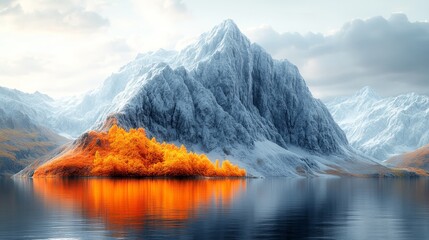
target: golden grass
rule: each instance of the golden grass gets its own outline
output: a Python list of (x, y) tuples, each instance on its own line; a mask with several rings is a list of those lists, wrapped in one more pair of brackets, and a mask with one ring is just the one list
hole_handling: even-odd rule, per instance
[(33, 139), (38, 137), (40, 135), (35, 132), (31, 133), (29, 133), (14, 129), (0, 129), (0, 142), (11, 141), (9, 140), (18, 139)]
[(420, 148), (412, 152), (406, 153), (402, 155), (396, 156), (386, 161), (389, 163), (399, 168), (406, 169), (407, 169), (411, 171), (425, 175), (428, 173), (425, 171), (429, 170), (429, 145)]
[(7, 158), (12, 160), (16, 160), (16, 156), (12, 153), (4, 151), (0, 149), (0, 158), (2, 157)]
[(15, 129), (0, 129), (0, 157), (7, 158), (13, 160), (25, 160), (23, 159), (17, 159), (20, 152), (28, 152), (24, 154), (27, 155), (30, 151), (32, 155), (37, 156), (46, 153), (47, 149), (55, 147), (58, 143), (54, 142), (55, 138), (52, 138), (53, 141), (41, 140), (44, 139), (52, 139), (49, 137), (44, 136), (50, 133), (42, 133), (30, 132), (30, 133)]

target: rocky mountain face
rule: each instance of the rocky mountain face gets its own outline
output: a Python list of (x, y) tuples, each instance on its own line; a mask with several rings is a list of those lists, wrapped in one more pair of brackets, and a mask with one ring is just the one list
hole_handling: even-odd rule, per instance
[(189, 150), (206, 153), (212, 159), (228, 159), (246, 169), (248, 174), (258, 176), (277, 176), (316, 175), (328, 173), (352, 175), (357, 174), (390, 174), (389, 170), (370, 159), (358, 154), (349, 146), (345, 134), (335, 122), (324, 104), (312, 96), (297, 68), (286, 60), (275, 60), (259, 46), (251, 43), (230, 19), (217, 26), (211, 31), (201, 35), (197, 41), (179, 52), (162, 50), (138, 55), (135, 60), (126, 65), (107, 79), (101, 87), (81, 97), (64, 101), (60, 116), (68, 118), (66, 126), (71, 134), (90, 128), (101, 130), (106, 129), (105, 119), (115, 119), (119, 126), (127, 129), (142, 127), (150, 137), (155, 136), (157, 140), (186, 145)]
[(123, 91), (116, 96), (109, 111), (116, 117), (121, 125), (128, 128), (145, 127), (150, 134), (166, 141), (178, 141), (190, 144), (201, 144), (204, 151), (210, 151), (217, 147), (226, 147), (236, 143), (250, 146), (256, 141), (268, 140), (283, 147), (292, 144), (314, 152), (325, 153), (339, 152), (342, 146), (348, 146), (346, 137), (333, 120), (324, 105), (319, 101), (313, 98), (297, 68), (286, 60), (275, 60), (260, 47), (250, 42), (232, 21), (225, 21), (210, 32), (202, 35), (196, 43), (177, 53), (162, 51), (139, 56), (134, 62), (124, 67), (121, 72), (132, 73), (136, 65), (140, 65), (139, 73), (128, 76), (129, 80)]
[(392, 97), (384, 98), (379, 96), (375, 91), (366, 86), (351, 97), (335, 99), (326, 103), (331, 113), (334, 118), (345, 132), (351, 145), (368, 155), (373, 157), (381, 161), (385, 160), (395, 155), (414, 150), (429, 143), (429, 97), (418, 95), (413, 93)]

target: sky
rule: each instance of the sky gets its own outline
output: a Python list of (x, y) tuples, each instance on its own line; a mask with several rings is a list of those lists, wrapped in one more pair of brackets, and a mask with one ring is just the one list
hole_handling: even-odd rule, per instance
[(84, 93), (100, 85), (108, 76), (133, 59), (137, 54), (162, 48), (179, 50), (188, 44), (200, 34), (207, 31), (225, 19), (233, 19), (242, 31), (251, 41), (259, 44), (277, 59), (287, 59), (297, 65), (314, 96), (324, 99), (337, 96), (349, 95), (365, 86), (371, 86), (384, 97), (411, 92), (429, 95), (429, 0), (381, 0), (377, 1), (359, 0), (341, 1), (327, 0), (323, 1), (309, 0), (296, 1), (288, 0), (236, 0), (232, 1), (166, 0), (0, 0), (0, 86), (31, 92), (40, 91), (56, 98)]

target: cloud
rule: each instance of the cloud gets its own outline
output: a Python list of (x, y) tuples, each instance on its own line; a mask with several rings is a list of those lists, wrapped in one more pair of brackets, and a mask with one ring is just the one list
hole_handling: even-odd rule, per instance
[(180, 0), (164, 0), (162, 5), (162, 9), (165, 10), (170, 13), (174, 13), (176, 14), (183, 15), (188, 13), (186, 5)]
[(0, 24), (5, 27), (13, 30), (40, 31), (82, 32), (91, 32), (107, 26), (109, 25), (109, 21), (94, 11), (87, 9), (84, 4), (74, 1), (39, 0), (35, 0), (31, 1), (27, 0), (0, 0)]
[(33, 92), (37, 90), (48, 94), (54, 97), (61, 97), (79, 94), (83, 92), (96, 87), (107, 77), (135, 57), (136, 51), (130, 47), (125, 38), (117, 38), (98, 34), (86, 36), (87, 35), (80, 35), (76, 37), (71, 37), (67, 34), (63, 35), (32, 34), (30, 42), (25, 34), (22, 38), (20, 34), (12, 35), (9, 39), (7, 34), (0, 35), (0, 47), (2, 53), (0, 57), (0, 86), (19, 89), (26, 92)]
[(104, 79), (134, 58), (138, 52), (142, 52), (161, 48), (174, 48), (178, 40), (182, 38), (185, 32), (181, 30), (189, 26), (178, 26), (191, 17), (187, 7), (182, 1), (174, 0), (144, 0), (133, 2), (98, 0), (0, 0), (0, 86), (15, 88), (28, 92), (41, 91), (55, 97), (68, 96), (81, 93), (97, 87)]
[(1, 11), (5, 9), (10, 6), (13, 1), (14, 3), (14, 0), (0, 0), (0, 11)]
[(263, 26), (249, 31), (249, 35), (252, 40), (259, 43), (277, 58), (287, 58), (298, 66), (311, 89), (315, 91), (319, 97), (324, 98), (337, 95), (347, 95), (366, 85), (370, 85), (386, 96), (412, 91), (429, 95), (429, 35), (429, 22), (410, 22), (405, 14), (392, 14), (390, 18), (376, 17), (364, 20), (357, 19), (347, 23), (340, 29), (329, 35), (309, 33), (304, 35), (296, 33), (279, 33), (268, 26)]
[(133, 11), (135, 17), (133, 20), (133, 29), (135, 29), (128, 38), (130, 45), (132, 46), (140, 52), (151, 51), (161, 48), (168, 49), (175, 49), (180, 40), (195, 34), (194, 30), (191, 26), (194, 24), (192, 15), (186, 4), (181, 0), (131, 0)]
[(5, 77), (6, 76), (13, 76), (13, 77), (32, 74), (36, 72), (38, 72), (43, 71), (43, 67), (39, 60), (34, 58), (35, 57), (24, 56), (26, 57), (21, 57), (18, 59), (16, 59), (0, 60), (0, 70), (1, 76)]
[(139, 11), (146, 20), (151, 22), (156, 25), (157, 24), (165, 25), (166, 24), (171, 24), (172, 22), (185, 20), (190, 18), (190, 13), (187, 7), (182, 0), (134, 0), (132, 1), (135, 7), (136, 5), (136, 10)]

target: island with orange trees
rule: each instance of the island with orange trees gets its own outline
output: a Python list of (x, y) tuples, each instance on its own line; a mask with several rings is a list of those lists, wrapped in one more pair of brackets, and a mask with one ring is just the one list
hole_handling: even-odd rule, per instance
[(178, 147), (176, 145), (163, 142), (159, 143), (155, 138), (149, 139), (143, 128), (126, 130), (114, 124), (107, 132), (99, 131), (90, 131), (75, 141), (74, 147), (70, 148), (55, 158), (38, 167), (35, 171), (33, 177), (200, 177), (242, 177), (246, 176), (246, 171), (233, 164), (226, 160), (221, 163), (217, 159), (213, 164), (206, 155), (187, 151), (184, 146)]

